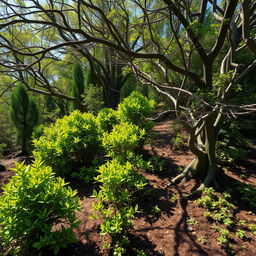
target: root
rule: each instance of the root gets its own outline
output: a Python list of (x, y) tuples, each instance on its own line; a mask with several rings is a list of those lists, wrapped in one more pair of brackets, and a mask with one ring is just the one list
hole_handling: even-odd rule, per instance
[(204, 180), (198, 188), (194, 190), (188, 195), (183, 197), (182, 199), (184, 200), (191, 199), (197, 197), (199, 197), (202, 193), (204, 189), (211, 186), (212, 185), (216, 188), (218, 189), (220, 187), (215, 177), (215, 176), (212, 175), (212, 172), (208, 172), (208, 174), (205, 178)]
[(180, 183), (182, 181), (187, 181), (195, 176), (195, 167), (197, 164), (197, 159), (194, 159), (181, 174), (178, 175), (174, 178), (172, 180), (167, 186), (167, 187), (173, 185)]

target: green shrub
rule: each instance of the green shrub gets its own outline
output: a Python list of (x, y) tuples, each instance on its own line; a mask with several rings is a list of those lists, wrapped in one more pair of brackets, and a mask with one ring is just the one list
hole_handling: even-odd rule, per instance
[(48, 128), (45, 128), (43, 135), (39, 139), (34, 141), (35, 151), (33, 152), (35, 157), (43, 161), (48, 165), (52, 167), (57, 174), (68, 174), (75, 168), (79, 168), (87, 163), (91, 163), (100, 147), (100, 140), (99, 129), (95, 117), (89, 113), (81, 113), (77, 110), (67, 116), (58, 120)]
[[(76, 241), (73, 232), (73, 228), (77, 226), (75, 211), (79, 208), (78, 203), (79, 199), (75, 196), (76, 192), (69, 187), (65, 188), (66, 183), (61, 177), (55, 178), (53, 173), (51, 167), (46, 167), (39, 161), (35, 161), (32, 166), (25, 166), (24, 163), (16, 164), (15, 174), (11, 179), (9, 183), (3, 186), (4, 193), (0, 198), (1, 211), (0, 212), (0, 222), (2, 227), (0, 230), (0, 236), (4, 246), (15, 248), (15, 255), (25, 251), (27, 255), (35, 255), (32, 251), (42, 250), (46, 248), (51, 248), (56, 255), (61, 247), (66, 247), (67, 243)], [(61, 228), (57, 228), (56, 225), (64, 222), (69, 225), (61, 226)]]
[(220, 132), (218, 137), (219, 139), (216, 146), (216, 152), (221, 161), (232, 163), (240, 161), (245, 159), (247, 151), (241, 147), (243, 147), (248, 144), (248, 140), (247, 142), (242, 135), (239, 130), (240, 130), (239, 123), (236, 121), (232, 120), (225, 120), (223, 124), (223, 126)]
[(241, 200), (246, 203), (252, 208), (256, 208), (256, 189), (250, 184), (242, 184), (238, 186), (237, 189), (241, 194), (242, 195)]
[(142, 189), (146, 185), (144, 177), (138, 173), (136, 167), (129, 162), (123, 163), (114, 158), (113, 160), (100, 167), (98, 171), (100, 174), (95, 178), (101, 185), (101, 189), (98, 193), (94, 190), (94, 194), (100, 201), (94, 204), (93, 206), (105, 220), (101, 227), (101, 234), (108, 234), (112, 236), (113, 255), (121, 255), (125, 254), (125, 246), (129, 241), (126, 235), (126, 231), (131, 225), (136, 212), (138, 211), (138, 206), (132, 206), (136, 199), (136, 193)]
[(145, 133), (144, 129), (140, 129), (135, 125), (125, 122), (114, 126), (112, 131), (109, 133), (104, 133), (102, 139), (102, 144), (108, 155), (112, 157), (120, 157), (127, 158), (128, 155), (134, 150), (140, 146), (143, 141), (143, 140)]
[(118, 119), (117, 111), (114, 110), (110, 108), (104, 108), (100, 110), (97, 116), (97, 120), (101, 129), (105, 132), (110, 132), (112, 129), (114, 125), (118, 124), (119, 120)]
[(132, 93), (120, 103), (118, 107), (118, 111), (121, 121), (125, 122), (129, 122), (134, 124), (148, 131), (152, 128), (152, 122), (147, 121), (146, 118), (150, 118), (153, 114), (154, 108), (154, 103), (152, 100), (148, 100), (147, 98), (138, 92), (135, 91)]

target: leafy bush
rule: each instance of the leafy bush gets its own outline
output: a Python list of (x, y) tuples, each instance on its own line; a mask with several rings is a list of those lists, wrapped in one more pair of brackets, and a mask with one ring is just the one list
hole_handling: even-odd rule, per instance
[(105, 220), (101, 227), (101, 234), (110, 234), (112, 238), (113, 250), (114, 250), (113, 255), (122, 255), (126, 253), (124, 247), (129, 241), (126, 236), (126, 231), (131, 225), (136, 212), (138, 211), (138, 206), (132, 206), (136, 198), (135, 194), (145, 186), (145, 178), (137, 172), (136, 167), (129, 162), (123, 163), (114, 158), (113, 160), (100, 167), (98, 171), (100, 173), (95, 180), (101, 183), (101, 189), (98, 193), (94, 190), (94, 194), (100, 201), (94, 204), (94, 209), (98, 210)]
[(74, 167), (78, 168), (82, 166), (86, 163), (90, 164), (100, 147), (100, 138), (98, 125), (94, 116), (89, 113), (81, 113), (77, 110), (67, 116), (58, 120), (48, 128), (45, 128), (43, 135), (39, 139), (34, 141), (35, 149), (34, 156), (42, 160), (53, 168), (56, 173), (61, 174), (67, 174), (71, 172)]
[(152, 122), (147, 121), (146, 118), (151, 117), (153, 113), (154, 109), (154, 102), (151, 100), (149, 100), (144, 96), (138, 92), (135, 91), (132, 93), (120, 103), (118, 107), (118, 111), (121, 121), (125, 122), (129, 122), (134, 124), (148, 131), (152, 128)]
[[(3, 194), (0, 198), (1, 211), (0, 214), (0, 221), (1, 225), (0, 234), (4, 246), (11, 246), (11, 248), (16, 248), (14, 253), (18, 254), (27, 250), (26, 256), (34, 250), (40, 250), (46, 248), (51, 248), (56, 255), (61, 247), (66, 247), (67, 243), (76, 241), (72, 230), (77, 224), (74, 211), (78, 209), (78, 199), (75, 192), (69, 187), (65, 188), (66, 182), (59, 177), (55, 178), (53, 173), (51, 167), (46, 167), (39, 161), (35, 161), (32, 166), (25, 166), (24, 163), (16, 164), (15, 175), (11, 178), (10, 183), (3, 185)], [(57, 224), (65, 221), (66, 225), (53, 231)]]
[(100, 110), (97, 116), (97, 120), (101, 129), (105, 132), (110, 132), (112, 129), (114, 125), (118, 124), (119, 120), (118, 119), (117, 111), (114, 110), (110, 108), (104, 108)]
[(246, 203), (248, 203), (251, 208), (256, 208), (256, 190), (252, 185), (248, 184), (245, 184), (238, 186), (237, 189), (241, 194), (242, 195), (241, 200), (245, 202)]
[(109, 133), (104, 133), (102, 139), (102, 143), (103, 147), (106, 151), (111, 157), (122, 157), (127, 158), (128, 155), (134, 150), (140, 146), (143, 141), (143, 140), (145, 133), (144, 129), (140, 129), (135, 125), (125, 122), (114, 126), (113, 130)]
[(149, 172), (155, 173), (159, 173), (162, 172), (160, 173), (167, 171), (167, 165), (168, 165), (167, 161), (163, 159), (156, 155), (154, 155), (149, 158), (149, 167), (147, 168)]
[(233, 163), (239, 161), (244, 160), (246, 156), (246, 150), (241, 147), (248, 144), (248, 141), (246, 141), (240, 132), (238, 122), (234, 121), (226, 120), (228, 121), (225, 121), (219, 135), (219, 139), (217, 143), (217, 147), (216, 150), (217, 154), (220, 159), (221, 160), (226, 162)]

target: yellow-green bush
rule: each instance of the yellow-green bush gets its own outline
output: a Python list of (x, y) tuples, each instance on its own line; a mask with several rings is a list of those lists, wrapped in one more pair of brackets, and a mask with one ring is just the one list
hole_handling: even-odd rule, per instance
[[(13, 248), (15, 254), (25, 253), (25, 255), (36, 255), (45, 248), (51, 248), (56, 255), (61, 247), (66, 247), (67, 243), (76, 241), (73, 232), (73, 228), (77, 226), (75, 214), (75, 210), (79, 208), (78, 204), (79, 200), (76, 196), (76, 192), (69, 187), (65, 187), (65, 182), (61, 177), (56, 178), (53, 173), (51, 167), (46, 167), (39, 161), (35, 161), (32, 166), (26, 166), (22, 163), (16, 165), (15, 174), (11, 179), (9, 183), (3, 186), (4, 193), (0, 198), (0, 223), (1, 227), (0, 232), (0, 237), (4, 246)], [(61, 228), (53, 231), (53, 227), (60, 222), (64, 222), (69, 225)]]
[(110, 108), (104, 108), (100, 110), (97, 116), (97, 120), (102, 131), (106, 132), (110, 132), (114, 126), (115, 125), (119, 123), (119, 119), (117, 111), (114, 110)]
[(85, 164), (91, 163), (100, 148), (100, 138), (99, 127), (95, 118), (91, 113), (82, 113), (77, 110), (70, 114), (70, 115), (58, 120), (48, 128), (45, 128), (42, 136), (38, 140), (34, 140), (35, 151), (33, 153), (35, 157), (43, 161), (48, 165), (52, 167), (57, 174), (69, 174), (75, 167), (77, 169)]
[(129, 122), (134, 124), (146, 130), (150, 130), (152, 127), (152, 122), (147, 121), (146, 118), (150, 118), (153, 114), (154, 108), (154, 101), (148, 99), (137, 91), (134, 91), (126, 98), (119, 104), (118, 108), (119, 118), (124, 122)]
[(139, 127), (130, 123), (125, 122), (114, 126), (112, 131), (109, 133), (104, 133), (102, 139), (102, 144), (108, 155), (112, 157), (121, 157), (125, 158), (132, 152), (142, 144), (145, 133), (145, 129), (139, 129)]
[(98, 172), (100, 173), (95, 179), (101, 184), (99, 192), (94, 191), (94, 194), (100, 201), (94, 204), (94, 207), (104, 219), (104, 222), (101, 226), (101, 235), (109, 234), (112, 238), (112, 243), (113, 255), (125, 255), (125, 247), (129, 241), (126, 235), (127, 230), (131, 225), (136, 213), (138, 210), (138, 206), (133, 206), (133, 204), (136, 200), (136, 192), (142, 190), (146, 184), (145, 179), (142, 175), (138, 173), (136, 166), (129, 162), (124, 162), (114, 159), (99, 167)]

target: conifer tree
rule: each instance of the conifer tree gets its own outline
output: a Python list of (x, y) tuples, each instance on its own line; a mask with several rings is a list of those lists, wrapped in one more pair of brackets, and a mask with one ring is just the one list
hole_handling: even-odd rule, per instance
[[(84, 77), (82, 67), (80, 63), (76, 63), (73, 65), (72, 76), (72, 96), (79, 99), (81, 102), (82, 100), (82, 95), (84, 92), (85, 87), (84, 84)], [(78, 105), (75, 103), (73, 103), (73, 109), (79, 109)]]
[(18, 138), (18, 142), (22, 145), (22, 153), (26, 155), (28, 152), (28, 147), (29, 143), (33, 130), (33, 129), (38, 122), (39, 116), (38, 108), (36, 103), (34, 99), (30, 96), (28, 94), (24, 85), (20, 83), (17, 88), (13, 91), (11, 95), (10, 114), (11, 119), (17, 131)]

